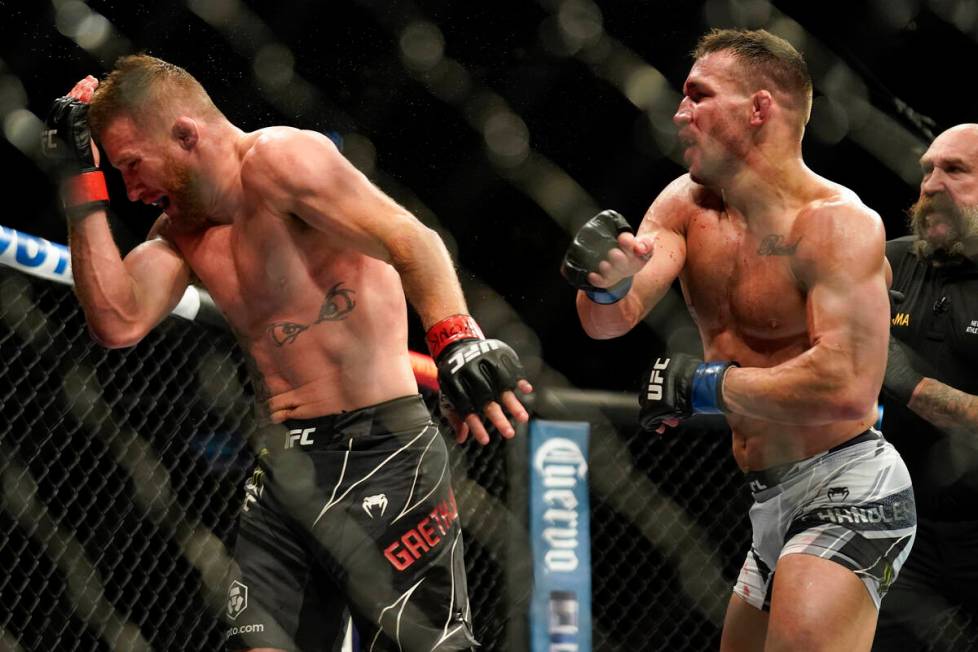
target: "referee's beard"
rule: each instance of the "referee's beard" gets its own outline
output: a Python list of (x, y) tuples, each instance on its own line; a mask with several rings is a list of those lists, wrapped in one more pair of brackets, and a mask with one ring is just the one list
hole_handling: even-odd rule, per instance
[(918, 239), (914, 246), (917, 255), (940, 264), (953, 262), (957, 259), (965, 258), (978, 263), (978, 206), (960, 206), (953, 202), (947, 194), (940, 193), (932, 196), (920, 198), (908, 211), (909, 225), (912, 232)]

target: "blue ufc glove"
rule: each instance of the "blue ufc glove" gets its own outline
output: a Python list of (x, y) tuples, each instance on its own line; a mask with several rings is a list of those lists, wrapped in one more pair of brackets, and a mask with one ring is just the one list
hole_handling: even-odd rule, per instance
[(656, 359), (647, 372), (639, 400), (641, 406), (639, 419), (642, 427), (647, 430), (655, 430), (667, 419), (685, 419), (695, 414), (722, 414), (724, 410), (722, 395), (723, 377), (728, 369), (739, 364), (730, 361), (708, 362), (683, 353), (675, 353), (667, 357)]

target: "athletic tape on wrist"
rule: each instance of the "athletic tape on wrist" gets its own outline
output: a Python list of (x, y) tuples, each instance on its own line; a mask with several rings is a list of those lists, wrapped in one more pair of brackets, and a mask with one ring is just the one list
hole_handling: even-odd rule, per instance
[(608, 305), (616, 303), (625, 297), (629, 291), (632, 285), (632, 277), (627, 277), (618, 283), (608, 288), (603, 289), (597, 288), (585, 290), (585, 293), (592, 302), (604, 305)]
[(722, 385), (725, 374), (730, 367), (739, 366), (736, 362), (723, 361), (719, 362), (704, 362), (697, 367), (693, 374), (691, 402), (694, 414), (724, 414), (724, 408), (722, 394)]
[(89, 170), (81, 173), (67, 180), (63, 188), (63, 200), (66, 211), (73, 212), (80, 207), (103, 205), (108, 203), (109, 197), (104, 175), (101, 170)]
[(458, 314), (442, 319), (429, 328), (426, 334), (426, 340), (431, 356), (437, 360), (438, 356), (446, 347), (455, 342), (466, 339), (485, 339), (480, 327), (470, 315)]

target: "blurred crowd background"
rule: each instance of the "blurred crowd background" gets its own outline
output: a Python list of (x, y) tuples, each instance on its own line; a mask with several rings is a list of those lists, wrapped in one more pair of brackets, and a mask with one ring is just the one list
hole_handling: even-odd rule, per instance
[[(696, 346), (681, 304), (668, 300), (635, 332), (614, 342), (591, 342), (577, 327), (572, 291), (558, 275), (559, 262), (572, 233), (599, 209), (615, 208), (637, 225), (651, 200), (666, 183), (683, 172), (671, 120), (690, 61), (688, 54), (700, 35), (713, 26), (762, 27), (786, 37), (806, 55), (815, 81), (815, 106), (805, 140), (805, 159), (816, 172), (850, 187), (884, 217), (889, 237), (905, 234), (905, 209), (914, 201), (919, 175), (917, 160), (931, 134), (978, 115), (971, 68), (978, 57), (978, 4), (970, 0), (882, 0), (808, 3), (755, 0), (502, 0), (486, 3), (409, 0), (202, 0), (149, 2), (0, 0), (0, 153), (9, 207), (0, 223), (63, 243), (67, 237), (54, 186), (38, 157), (38, 131), (51, 101), (86, 74), (103, 75), (121, 53), (146, 52), (182, 65), (199, 78), (228, 117), (245, 130), (283, 123), (329, 133), (352, 161), (385, 190), (442, 233), (451, 246), (468, 286), (473, 311), (491, 334), (514, 342), (538, 382), (618, 390), (634, 389), (648, 353), (678, 337)], [(128, 204), (114, 176), (115, 229), (124, 250), (140, 240), (152, 222), (154, 210)]]

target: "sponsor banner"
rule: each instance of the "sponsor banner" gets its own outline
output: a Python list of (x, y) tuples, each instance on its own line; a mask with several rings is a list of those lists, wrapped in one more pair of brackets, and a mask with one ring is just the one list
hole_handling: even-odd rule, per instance
[(0, 226), (0, 262), (35, 276), (67, 284), (72, 284), (70, 257), (67, 247), (41, 238), (23, 233), (7, 227)]
[(562, 422), (535, 420), (530, 423), (530, 532), (534, 562), (534, 586), (530, 618), (531, 652), (591, 652), (591, 582), (589, 508), (587, 469), (589, 424), (585, 422)]
[[(64, 245), (53, 242), (0, 225), (0, 264), (12, 267), (31, 275), (69, 285), (73, 285), (73, 280), (69, 249)], [(195, 286), (189, 286), (172, 313), (189, 320), (195, 320), (201, 304), (200, 292)]]

